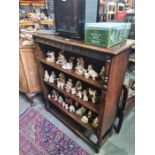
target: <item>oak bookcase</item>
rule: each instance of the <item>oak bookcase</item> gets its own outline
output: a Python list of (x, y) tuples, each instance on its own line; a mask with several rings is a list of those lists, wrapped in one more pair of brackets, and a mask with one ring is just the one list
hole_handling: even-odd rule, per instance
[[(120, 104), (120, 98), (123, 87), (122, 85), (126, 69), (128, 62), (129, 53), (132, 45), (134, 45), (134, 40), (127, 40), (113, 47), (109, 48), (103, 48), (84, 44), (84, 42), (79, 40), (69, 39), (62, 37), (54, 35), (45, 35), (37, 33), (34, 33), (33, 36), (35, 42), (37, 62), (38, 62), (40, 78), (41, 79), (41, 86), (44, 94), (45, 104), (46, 109), (54, 115), (70, 129), (89, 144), (93, 147), (97, 153), (108, 137), (110, 137), (115, 129), (115, 131), (119, 132), (122, 122), (121, 113), (125, 110), (125, 106), (120, 106), (125, 105), (126, 101), (126, 95), (123, 96), (122, 103)], [(96, 69), (104, 65), (106, 69), (104, 80), (96, 80), (86, 79), (82, 76), (75, 74), (74, 70), (64, 70), (58, 65), (54, 63), (50, 63), (46, 61), (46, 54), (48, 50), (52, 50), (56, 53), (63, 49), (65, 52), (63, 53), (67, 56), (83, 57), (87, 63), (93, 64)], [(85, 102), (74, 95), (68, 93), (64, 90), (57, 88), (56, 84), (51, 83), (43, 81), (44, 75), (44, 70), (46, 69), (50, 71), (53, 70), (57, 72), (63, 72), (67, 77), (72, 78), (76, 80), (80, 80), (86, 87), (92, 86), (92, 87), (97, 89), (100, 93), (100, 98), (98, 103), (94, 104), (89, 101)], [(77, 102), (81, 105), (92, 111), (93, 113), (99, 117), (99, 126), (96, 128), (93, 127), (91, 123), (86, 124), (81, 121), (81, 117), (75, 114), (70, 112), (62, 107), (58, 102), (48, 98), (48, 95), (52, 89), (53, 89)], [(96, 137), (96, 141), (90, 138), (92, 135)], [(116, 126), (115, 121), (117, 118), (119, 122)]]

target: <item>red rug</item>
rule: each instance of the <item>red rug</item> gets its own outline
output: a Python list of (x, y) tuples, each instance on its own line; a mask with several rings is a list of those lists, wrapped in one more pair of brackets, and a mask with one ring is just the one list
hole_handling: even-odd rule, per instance
[(88, 155), (88, 153), (84, 151), (81, 147), (72, 140), (61, 131), (45, 118), (40, 114), (36, 111), (34, 109), (30, 108), (20, 117), (19, 142), (19, 147), (20, 155)]

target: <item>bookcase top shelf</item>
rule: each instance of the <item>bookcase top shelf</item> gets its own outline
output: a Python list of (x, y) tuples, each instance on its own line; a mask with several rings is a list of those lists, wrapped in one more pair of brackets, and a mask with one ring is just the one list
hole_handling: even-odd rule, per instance
[(49, 41), (53, 41), (67, 45), (74, 46), (85, 49), (89, 50), (91, 51), (89, 52), (94, 51), (101, 53), (113, 55), (117, 55), (122, 52), (130, 48), (135, 44), (135, 41), (130, 39), (128, 39), (110, 48), (106, 48), (90, 45), (85, 44), (84, 41), (72, 39), (65, 38), (57, 35), (50, 35), (40, 34), (36, 32), (37, 33), (33, 33), (33, 35), (34, 37), (44, 39), (45, 42), (47, 39), (48, 43)]

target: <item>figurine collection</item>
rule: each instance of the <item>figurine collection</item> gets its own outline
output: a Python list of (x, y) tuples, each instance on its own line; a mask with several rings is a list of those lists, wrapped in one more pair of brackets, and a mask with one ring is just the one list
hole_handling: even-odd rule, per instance
[[(61, 89), (73, 95), (74, 95), (83, 101), (86, 102), (90, 101), (94, 104), (98, 104), (99, 95), (96, 89), (90, 88), (84, 89), (82, 82), (78, 80), (76, 81), (70, 78), (66, 78), (65, 74), (61, 72), (57, 75), (54, 70), (49, 74), (47, 70), (45, 70), (44, 75), (44, 81), (51, 83), (53, 83), (58, 87), (56, 88)], [(50, 63), (56, 63), (56, 64), (61, 66), (63, 70), (70, 70), (75, 69), (75, 73), (79, 75), (83, 75), (85, 79), (89, 79), (90, 78), (94, 80), (99, 79), (103, 80), (105, 75), (105, 67), (103, 66), (99, 74), (90, 63), (87, 67), (85, 63), (84, 59), (80, 57), (76, 59), (76, 63), (74, 66), (74, 57), (70, 57), (68, 60), (66, 57), (63, 50), (58, 53), (58, 57), (56, 59), (56, 54), (52, 51), (48, 51), (46, 61)], [(51, 94), (47, 95), (49, 99), (53, 99), (55, 101), (68, 111), (75, 114), (80, 116), (83, 123), (88, 124), (86, 123), (91, 123), (94, 128), (98, 127), (99, 120), (98, 116), (97, 116), (89, 110), (77, 102), (74, 102), (71, 98), (61, 95), (58, 91), (54, 90), (52, 90)]]
[(59, 104), (68, 111), (72, 113), (76, 113), (75, 114), (80, 116), (81, 117), (81, 121), (86, 124), (89, 123), (91, 123), (94, 128), (96, 128), (98, 126), (99, 120), (97, 116), (93, 114), (90, 110), (86, 109), (85, 107), (80, 105), (78, 102), (74, 102), (71, 98), (60, 95), (61, 94), (57, 92), (59, 91), (53, 90), (52, 89), (51, 94), (48, 94), (48, 99), (51, 99), (52, 97), (53, 100), (58, 102), (58, 104)]
[(104, 78), (105, 72), (105, 68), (103, 65), (99, 73), (96, 72), (93, 66), (93, 65), (90, 64), (86, 67), (84, 59), (80, 57), (76, 59), (76, 64), (74, 67), (74, 62), (75, 58), (74, 57), (70, 57), (67, 61), (67, 59), (64, 54), (64, 51), (63, 50), (58, 53), (57, 61), (56, 58), (55, 53), (52, 51), (48, 51), (46, 55), (47, 55), (46, 60), (48, 62), (57, 63), (55, 64), (61, 65), (62, 69), (69, 70), (75, 69), (75, 73), (79, 75), (83, 75), (84, 77), (84, 78), (88, 79), (90, 78), (94, 80), (98, 79), (103, 80)]
[(44, 81), (51, 83), (56, 83), (57, 88), (64, 90), (68, 93), (72, 93), (71, 94), (76, 96), (82, 100), (88, 102), (86, 101), (90, 101), (94, 104), (96, 104), (98, 101), (99, 96), (97, 92), (98, 91), (92, 88), (84, 89), (83, 91), (83, 86), (81, 81), (76, 81), (74, 86), (73, 81), (70, 77), (67, 81), (65, 75), (63, 75), (65, 74), (60, 72), (57, 79), (56, 74), (53, 70), (49, 76), (49, 74), (47, 70), (45, 70), (44, 77)]

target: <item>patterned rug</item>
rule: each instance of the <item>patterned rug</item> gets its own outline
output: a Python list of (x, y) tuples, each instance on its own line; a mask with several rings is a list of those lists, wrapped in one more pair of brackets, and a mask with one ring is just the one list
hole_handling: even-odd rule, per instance
[(81, 147), (68, 137), (61, 131), (57, 128), (50, 122), (40, 114), (36, 111), (34, 109), (30, 108), (20, 117), (20, 123), (19, 121), (20, 126), (19, 133), (19, 147), (20, 155), (88, 155), (88, 153), (84, 151)]

